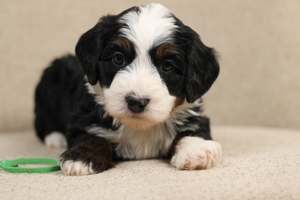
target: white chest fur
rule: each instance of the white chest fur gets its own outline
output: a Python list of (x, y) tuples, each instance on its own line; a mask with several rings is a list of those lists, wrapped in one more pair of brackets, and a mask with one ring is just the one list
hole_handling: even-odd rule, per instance
[(117, 130), (115, 131), (104, 129), (100, 127), (94, 127), (87, 129), (88, 132), (104, 138), (113, 143), (117, 144), (115, 151), (118, 156), (125, 159), (142, 159), (155, 158), (168, 155), (169, 149), (175, 136), (175, 134), (172, 127), (166, 123), (160, 124), (144, 130), (138, 130), (130, 128), (131, 127), (122, 126)]

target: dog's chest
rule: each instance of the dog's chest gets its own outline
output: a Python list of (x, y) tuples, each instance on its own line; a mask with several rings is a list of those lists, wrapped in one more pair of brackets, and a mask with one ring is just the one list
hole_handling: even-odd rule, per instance
[(88, 132), (92, 132), (100, 137), (106, 138), (110, 142), (115, 144), (115, 151), (117, 156), (124, 159), (141, 159), (156, 158), (168, 155), (170, 147), (172, 143), (175, 136), (174, 132), (170, 130), (167, 126), (162, 124), (163, 125), (157, 125), (153, 127), (149, 128), (145, 130), (136, 130), (126, 126), (122, 126), (116, 131), (112, 131), (106, 130), (99, 128), (93, 128)]

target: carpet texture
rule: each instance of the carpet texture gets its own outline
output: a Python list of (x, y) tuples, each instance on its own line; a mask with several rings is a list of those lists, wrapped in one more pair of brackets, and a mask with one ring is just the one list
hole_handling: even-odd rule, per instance
[[(135, 200), (148, 199), (257, 199), (300, 199), (300, 131), (285, 130), (265, 128), (225, 127), (212, 128), (214, 139), (222, 144), (224, 153), (221, 163), (216, 167), (209, 170), (189, 171), (179, 171), (172, 167), (167, 160), (151, 160), (120, 162), (113, 168), (100, 174), (78, 177), (64, 176), (61, 171), (41, 174), (12, 174), (0, 170), (0, 199), (41, 199), (45, 200), (62, 199), (131, 199)], [(20, 132), (0, 134), (0, 159), (10, 159), (22, 157), (57, 157), (64, 149), (50, 149), (39, 142), (32, 131)]]

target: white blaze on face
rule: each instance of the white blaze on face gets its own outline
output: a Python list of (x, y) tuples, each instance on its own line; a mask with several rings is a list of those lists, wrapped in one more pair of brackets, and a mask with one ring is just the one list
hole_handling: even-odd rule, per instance
[[(105, 107), (109, 114), (116, 118), (122, 123), (133, 128), (140, 129), (144, 129), (148, 127), (164, 121), (168, 118), (173, 107), (176, 97), (170, 95), (166, 85), (162, 80), (150, 57), (149, 52), (152, 48), (164, 42), (171, 42), (171, 35), (176, 28), (175, 21), (168, 9), (158, 4), (152, 4), (145, 7), (141, 6), (139, 12), (131, 11), (121, 17), (120, 22), (125, 24), (128, 26), (121, 29), (121, 34), (134, 44), (136, 55), (135, 59), (123, 70), (118, 72), (115, 76), (109, 88), (104, 88)], [(138, 97), (151, 99), (143, 112), (138, 114), (131, 113), (128, 109), (125, 99), (127, 95), (132, 93)]]
[(152, 47), (157, 46), (163, 42), (172, 41), (171, 36), (176, 29), (175, 20), (170, 12), (171, 11), (159, 4), (151, 4), (147, 6), (139, 6), (139, 12), (132, 11), (127, 13), (121, 17), (120, 22), (127, 25), (127, 27), (122, 28), (120, 32), (136, 46), (137, 54), (149, 51)]

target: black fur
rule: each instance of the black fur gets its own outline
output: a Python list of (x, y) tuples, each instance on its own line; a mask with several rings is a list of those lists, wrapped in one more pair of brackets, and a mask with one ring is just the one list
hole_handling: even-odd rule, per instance
[(99, 69), (99, 65), (101, 65), (100, 57), (104, 49), (112, 36), (115, 35), (120, 28), (121, 24), (117, 23), (117, 16), (113, 15), (107, 15), (109, 16), (102, 17), (98, 23), (91, 29), (82, 35), (77, 44), (75, 51), (78, 58), (82, 66), (84, 72), (87, 76), (88, 80), (91, 85), (95, 85), (98, 81), (100, 73)]
[(89, 94), (86, 90), (84, 76), (77, 58), (73, 56), (67, 56), (62, 58), (54, 60), (51, 65), (45, 70), (41, 79), (36, 89), (35, 96), (35, 128), (38, 136), (43, 141), (46, 136), (52, 132), (57, 131), (66, 134), (69, 150), (60, 156), (66, 159), (81, 160), (88, 163), (93, 159), (93, 168), (95, 172), (100, 172), (113, 166), (112, 161), (113, 150), (110, 143), (106, 140), (86, 133), (85, 128), (93, 124), (100, 127), (108, 128), (113, 130), (118, 128), (118, 126), (113, 126), (111, 117), (103, 116), (99, 110), (104, 109), (95, 103), (93, 95)]
[(38, 85), (35, 92), (35, 127), (37, 134), (42, 141), (45, 136), (54, 131), (65, 133), (67, 132), (67, 127), (70, 123), (71, 115), (77, 110), (79, 103), (83, 99), (86, 94), (86, 89), (84, 85), (83, 73), (80, 65), (75, 56), (67, 56), (62, 58), (54, 60), (51, 65), (51, 66), (44, 70), (44, 72)]
[(108, 141), (103, 138), (92, 135), (84, 134), (85, 133), (77, 135), (77, 139), (74, 144), (74, 146), (72, 146), (60, 156), (60, 161), (62, 162), (66, 160), (79, 161), (81, 161), (90, 165), (92, 163), (92, 167), (94, 171), (98, 173), (113, 167), (114, 166), (113, 161), (113, 151), (112, 146)]
[(176, 32), (174, 37), (176, 38), (175, 43), (179, 46), (184, 49), (184, 55), (186, 55), (187, 67), (185, 81), (185, 93), (187, 101), (190, 103), (203, 96), (210, 88), (218, 76), (220, 70), (216, 55), (215, 50), (204, 45), (200, 39), (199, 35), (193, 30), (189, 27), (185, 25), (178, 19), (174, 16), (180, 29)]

